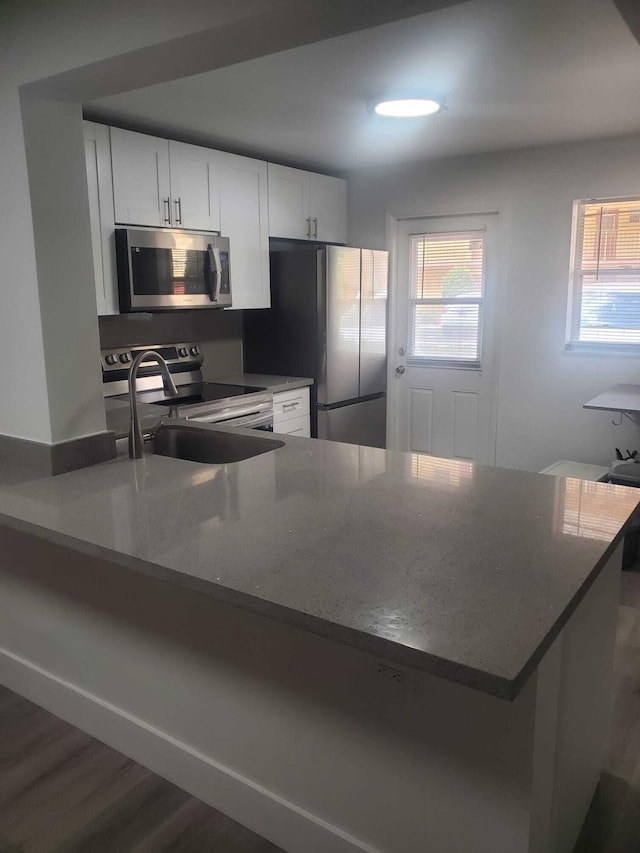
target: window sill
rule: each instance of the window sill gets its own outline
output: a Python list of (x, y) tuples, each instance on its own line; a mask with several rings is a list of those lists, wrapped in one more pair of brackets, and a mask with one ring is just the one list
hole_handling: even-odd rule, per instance
[(565, 345), (564, 354), (570, 356), (579, 355), (609, 357), (640, 357), (640, 344), (618, 344), (575, 342), (570, 342)]

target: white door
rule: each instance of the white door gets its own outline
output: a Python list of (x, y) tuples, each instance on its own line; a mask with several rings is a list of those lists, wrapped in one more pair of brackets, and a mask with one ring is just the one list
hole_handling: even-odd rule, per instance
[(496, 248), (498, 223), (497, 215), (402, 220), (398, 223), (395, 316), (395, 335), (391, 337), (389, 392), (390, 420), (390, 446), (400, 450), (425, 452), (436, 456), (472, 460), (487, 464), (495, 463), (497, 340)]
[(131, 225), (157, 226), (167, 226), (172, 225), (170, 195), (169, 154), (169, 145), (167, 139), (162, 139), (111, 127), (111, 144), (115, 219), (116, 223)]
[(282, 166), (274, 164), (268, 164), (268, 173), (269, 236), (274, 237), (297, 239), (308, 239), (311, 235), (311, 224), (309, 210), (308, 187), (308, 173), (302, 170)]
[(195, 230), (220, 231), (220, 209), (217, 167), (215, 158), (217, 153), (205, 148), (178, 142), (169, 141), (171, 184), (172, 219), (175, 226)]
[(270, 306), (269, 249), (267, 198), (267, 163), (248, 158), (219, 152), (217, 158), (220, 168), (219, 176), (221, 233), (230, 240), (230, 267), (233, 309), (265, 308)]
[(312, 232), (312, 238), (327, 242), (347, 243), (346, 184), (344, 180), (333, 177), (313, 173), (309, 173), (309, 213), (311, 217)]

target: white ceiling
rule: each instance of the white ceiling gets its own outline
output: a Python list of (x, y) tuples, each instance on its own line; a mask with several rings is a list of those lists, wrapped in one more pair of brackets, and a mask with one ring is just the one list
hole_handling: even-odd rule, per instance
[[(92, 118), (287, 163), (338, 172), (364, 166), (628, 133), (640, 130), (640, 47), (610, 0), (473, 0), (458, 6), (313, 44), (191, 77), (114, 96), (85, 105), (86, 113)], [(445, 94), (449, 109), (433, 117), (408, 120), (382, 119), (366, 110), (369, 98), (395, 88), (424, 89)]]

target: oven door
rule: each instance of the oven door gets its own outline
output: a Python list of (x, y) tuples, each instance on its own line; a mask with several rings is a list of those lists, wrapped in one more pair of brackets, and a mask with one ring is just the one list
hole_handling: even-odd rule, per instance
[(204, 423), (215, 423), (236, 428), (247, 428), (273, 432), (273, 411), (267, 411), (255, 412), (234, 417), (222, 417), (211, 414), (207, 415), (190, 417), (188, 419), (194, 421)]
[(212, 234), (170, 230), (116, 229), (116, 242), (120, 307), (122, 312), (228, 307), (232, 305), (228, 239)]

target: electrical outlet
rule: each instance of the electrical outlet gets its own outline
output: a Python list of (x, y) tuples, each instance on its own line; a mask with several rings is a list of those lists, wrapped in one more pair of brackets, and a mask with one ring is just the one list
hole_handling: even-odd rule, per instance
[(401, 670), (386, 663), (378, 662), (377, 667), (377, 672), (380, 677), (390, 682), (394, 683), (398, 686), (402, 686), (404, 683), (404, 674)]

